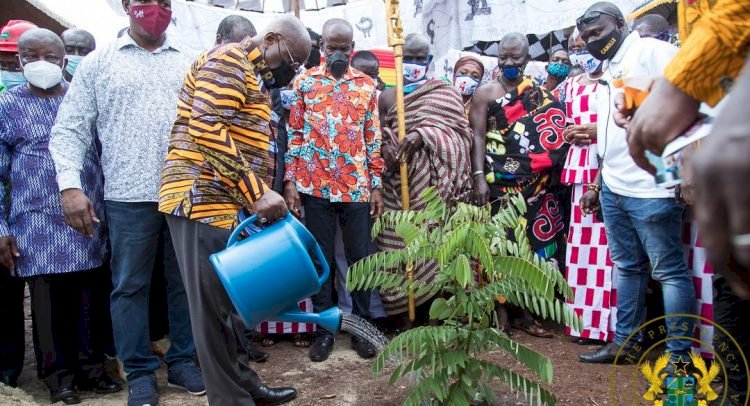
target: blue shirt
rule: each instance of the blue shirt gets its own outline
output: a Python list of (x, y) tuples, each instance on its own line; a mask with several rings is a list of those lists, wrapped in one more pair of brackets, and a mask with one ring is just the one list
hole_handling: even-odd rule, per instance
[[(20, 86), (0, 95), (0, 181), (10, 189), (0, 187), (0, 236), (12, 235), (16, 239), (21, 256), (15, 260), (17, 274), (22, 277), (64, 273), (93, 269), (101, 266), (106, 253), (105, 234), (102, 225), (95, 226), (94, 236), (90, 237), (80, 234), (65, 224), (54, 164), (48, 149), (50, 134), (62, 97), (41, 98), (32, 94), (28, 86)], [(92, 143), (85, 157), (81, 179), (84, 192), (90, 198), (99, 218), (103, 221), (103, 179), (96, 150)]]

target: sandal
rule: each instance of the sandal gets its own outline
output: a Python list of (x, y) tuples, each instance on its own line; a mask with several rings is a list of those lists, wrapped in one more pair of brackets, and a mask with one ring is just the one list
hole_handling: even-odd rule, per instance
[(267, 335), (262, 338), (260, 344), (261, 342), (261, 346), (266, 347), (270, 347), (276, 344), (276, 340), (270, 335)]
[(543, 338), (552, 338), (555, 336), (553, 334), (543, 329), (538, 321), (533, 320), (531, 321), (518, 321), (513, 323), (513, 328), (523, 331), (532, 336)]
[(295, 334), (293, 338), (293, 344), (295, 347), (302, 348), (307, 348), (311, 346), (311, 342), (310, 338), (308, 334)]

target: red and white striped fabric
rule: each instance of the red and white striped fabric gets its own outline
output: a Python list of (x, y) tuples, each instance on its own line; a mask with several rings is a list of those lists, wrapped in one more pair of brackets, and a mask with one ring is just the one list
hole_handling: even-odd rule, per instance
[(585, 190), (585, 186), (577, 183), (573, 188), (571, 221), (567, 243), (566, 264), (566, 278), (573, 291), (573, 301), (567, 304), (582, 318), (583, 329), (578, 331), (568, 328), (567, 333), (572, 336), (607, 341), (612, 341), (616, 320), (616, 306), (615, 271), (610, 257), (604, 224), (596, 220), (593, 215), (583, 216), (578, 203)]
[[(569, 124), (574, 124), (578, 125), (596, 123), (597, 118), (596, 107), (596, 93), (598, 84), (582, 84), (578, 81), (584, 76), (582, 75), (565, 80), (563, 88), (567, 119)], [(566, 159), (561, 178), (563, 183), (568, 185), (592, 183), (596, 176), (599, 165), (596, 141), (594, 139), (590, 145), (571, 145)]]
[[(712, 278), (714, 273), (706, 258), (706, 251), (700, 242), (698, 235), (698, 230), (687, 212), (684, 219), (683, 242), (685, 249), (685, 256), (687, 264), (692, 274), (696, 291), (697, 307), (697, 314), (705, 319), (713, 321), (713, 287)], [(714, 329), (713, 325), (706, 321), (701, 321), (697, 332), (695, 338), (709, 345), (701, 345), (698, 343), (693, 343), (694, 351), (698, 352), (705, 358), (713, 358), (712, 352)]]
[[(286, 334), (309, 333), (315, 332), (317, 327), (316, 323), (302, 323), (290, 322), (268, 321), (264, 321), (256, 326), (256, 332), (263, 334)], [(310, 298), (307, 298), (299, 302), (299, 308), (305, 312), (313, 312), (313, 305)]]

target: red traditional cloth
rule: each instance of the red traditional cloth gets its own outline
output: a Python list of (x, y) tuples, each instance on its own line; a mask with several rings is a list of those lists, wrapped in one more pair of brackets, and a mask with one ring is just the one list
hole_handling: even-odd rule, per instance
[(687, 211), (684, 220), (683, 240), (686, 262), (691, 272), (696, 291), (697, 308), (697, 314), (708, 321), (701, 321), (696, 332), (695, 338), (709, 345), (702, 345), (693, 341), (693, 349), (705, 358), (714, 358), (712, 351), (714, 328), (709, 321), (713, 321), (713, 283), (712, 278), (714, 273), (706, 258), (706, 251), (699, 239), (697, 226), (692, 222), (691, 215)]

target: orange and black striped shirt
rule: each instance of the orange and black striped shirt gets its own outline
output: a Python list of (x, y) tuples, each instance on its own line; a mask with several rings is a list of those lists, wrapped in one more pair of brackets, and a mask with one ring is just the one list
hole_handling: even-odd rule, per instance
[(247, 38), (240, 43), (221, 46), (202, 54), (193, 64), (187, 75), (179, 97), (177, 118), (172, 129), (168, 152), (161, 174), (159, 210), (165, 213), (183, 217), (222, 228), (230, 229), (236, 224), (239, 210), (250, 208), (273, 184), (275, 165), (275, 147), (271, 122), (270, 97), (259, 89), (258, 71), (265, 67), (260, 51)]

